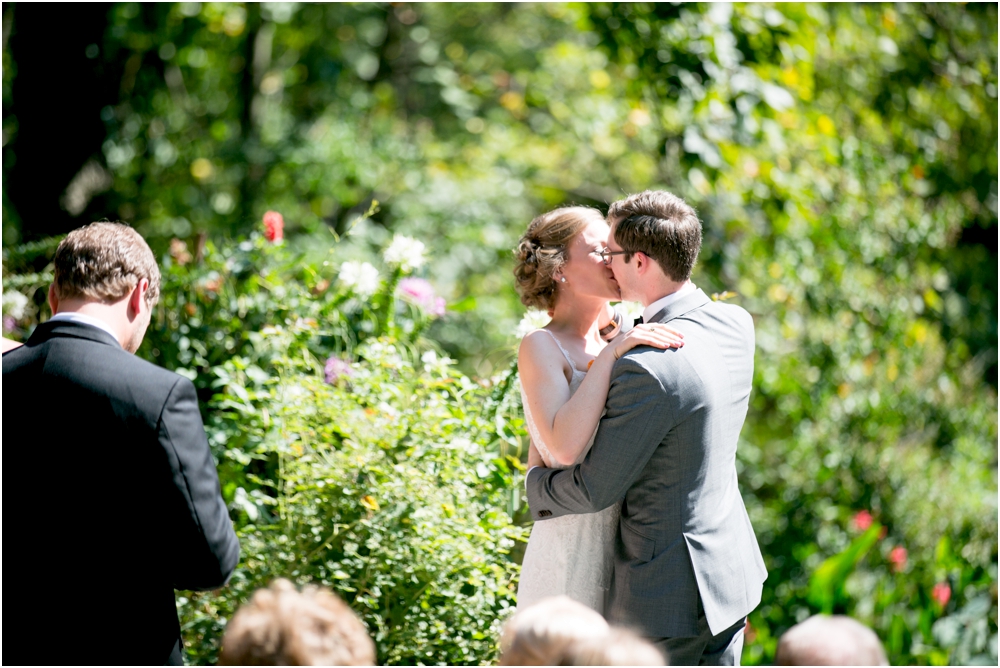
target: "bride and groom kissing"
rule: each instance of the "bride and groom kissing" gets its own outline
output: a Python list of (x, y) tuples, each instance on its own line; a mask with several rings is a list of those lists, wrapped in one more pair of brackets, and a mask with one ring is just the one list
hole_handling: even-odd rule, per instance
[[(552, 321), (523, 338), (518, 357), (525, 415), (531, 438), (526, 488), (534, 524), (523, 562), (517, 602), (520, 609), (546, 597), (564, 594), (604, 614), (610, 621), (634, 627), (664, 651), (673, 665), (739, 665), (747, 615), (760, 603), (766, 569), (738, 487), (735, 456), (739, 434), (747, 413), (753, 373), (754, 331), (751, 315), (737, 306), (714, 301), (689, 281), (701, 244), (701, 224), (694, 210), (681, 199), (664, 191), (646, 191), (611, 204), (606, 220), (595, 209), (566, 206), (533, 219), (516, 250), (515, 278), (523, 304), (548, 310)], [(640, 301), (645, 309), (633, 328), (608, 303), (620, 300)]]

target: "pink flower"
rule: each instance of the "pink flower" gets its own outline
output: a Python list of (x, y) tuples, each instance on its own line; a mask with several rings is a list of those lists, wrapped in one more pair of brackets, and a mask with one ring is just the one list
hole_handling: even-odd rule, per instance
[(946, 582), (942, 582), (934, 585), (932, 589), (932, 598), (939, 603), (942, 607), (946, 606), (950, 599), (952, 592), (950, 585)]
[(16, 321), (13, 317), (8, 315), (3, 317), (3, 330), (7, 332), (13, 331), (16, 327)]
[(428, 307), (433, 304), (435, 297), (433, 288), (427, 280), (419, 278), (404, 278), (399, 283), (398, 289), (404, 298), (421, 306)]
[(426, 310), (430, 315), (438, 317), (444, 315), (446, 307), (446, 302), (443, 297), (436, 296), (432, 285), (424, 278), (403, 278), (399, 283), (398, 290), (404, 299)]
[(351, 376), (353, 371), (349, 363), (332, 355), (326, 362), (325, 367), (325, 381), (330, 384), (336, 384), (342, 378)]
[(869, 511), (865, 510), (861, 510), (855, 514), (852, 521), (855, 528), (859, 531), (865, 531), (873, 524), (873, 517)]
[(901, 546), (897, 546), (891, 550), (888, 559), (894, 572), (901, 572), (905, 567), (907, 562), (908, 554), (907, 550)]
[(265, 229), (264, 235), (267, 240), (273, 243), (278, 243), (282, 241), (284, 236), (283, 231), (284, 224), (283, 217), (280, 213), (273, 211), (268, 211), (264, 214), (263, 221)]

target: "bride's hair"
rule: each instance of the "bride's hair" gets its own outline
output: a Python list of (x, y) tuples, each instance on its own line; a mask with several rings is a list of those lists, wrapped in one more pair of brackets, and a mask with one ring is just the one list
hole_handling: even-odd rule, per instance
[(555, 306), (556, 284), (554, 275), (559, 272), (567, 260), (567, 245), (593, 220), (604, 222), (604, 217), (598, 210), (588, 207), (574, 206), (558, 208), (538, 216), (532, 220), (514, 252), (515, 260), (514, 274), (516, 281), (516, 288), (524, 305), (548, 311)]

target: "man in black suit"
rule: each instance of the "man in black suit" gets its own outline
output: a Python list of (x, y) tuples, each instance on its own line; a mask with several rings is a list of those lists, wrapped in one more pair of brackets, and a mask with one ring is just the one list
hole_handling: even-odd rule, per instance
[(160, 275), (153, 254), (140, 235), (124, 224), (101, 222), (75, 230), (58, 246), (49, 300), (54, 317), (39, 326), (24, 346), (3, 354), (3, 414), (8, 423), (5, 530), (8, 539), (4, 572), (8, 583), (5, 662), (9, 664), (182, 664), (183, 653), (173, 589), (204, 590), (224, 586), (238, 562), (239, 545), (221, 494), (217, 473), (201, 420), (195, 388), (189, 380), (135, 357), (159, 294)]

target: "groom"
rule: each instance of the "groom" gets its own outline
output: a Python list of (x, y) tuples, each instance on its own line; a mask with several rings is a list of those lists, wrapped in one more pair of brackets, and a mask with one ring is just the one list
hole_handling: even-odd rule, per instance
[(571, 514), (598, 512), (625, 497), (615, 549), (614, 575), (608, 608), (611, 621), (633, 625), (666, 652), (672, 665), (739, 665), (746, 617), (759, 603), (766, 570), (736, 481), (735, 454), (751, 391), (754, 349), (752, 317), (740, 307), (714, 302), (688, 280), (701, 245), (701, 225), (694, 210), (681, 199), (664, 191), (645, 191), (612, 204), (607, 218), (612, 230), (606, 257), (624, 298), (644, 303), (643, 322), (667, 324), (685, 334), (685, 347), (663, 351), (641, 346), (626, 353), (614, 368), (605, 417), (601, 420), (594, 444), (583, 463), (564, 470), (547, 469), (532, 458), (527, 479), (528, 499), (535, 521)]

